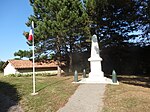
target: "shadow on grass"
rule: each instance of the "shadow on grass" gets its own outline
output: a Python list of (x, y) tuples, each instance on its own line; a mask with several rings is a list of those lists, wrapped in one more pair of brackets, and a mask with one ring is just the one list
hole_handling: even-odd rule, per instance
[(17, 91), (17, 90), (14, 85), (10, 85), (9, 83), (3, 82), (0, 81), (0, 112), (6, 112), (11, 111), (9, 109), (13, 106), (17, 105), (17, 104), (20, 99), (19, 95)]
[(146, 88), (150, 88), (150, 77), (144, 76), (131, 76), (133, 75), (129, 76), (126, 75), (125, 77), (122, 76), (118, 76), (118, 80), (123, 83), (132, 85), (146, 87)]
[[(117, 79), (118, 81), (123, 83), (132, 85), (137, 86), (145, 87), (146, 88), (150, 88), (150, 77), (149, 76), (145, 76), (133, 75), (117, 75)], [(112, 76), (107, 74), (106, 77), (110, 78), (111, 80), (112, 78)]]
[(36, 91), (38, 92), (50, 86), (52, 86), (56, 84), (58, 84), (62, 82), (70, 79), (71, 78), (69, 78), (62, 80), (58, 81), (48, 84), (41, 88)]

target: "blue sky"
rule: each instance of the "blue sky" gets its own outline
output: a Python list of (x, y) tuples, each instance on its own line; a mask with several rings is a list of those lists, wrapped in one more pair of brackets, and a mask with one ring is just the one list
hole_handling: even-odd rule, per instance
[(23, 37), (23, 32), (25, 31), (29, 31), (30, 29), (24, 24), (28, 21), (28, 17), (33, 13), (32, 7), (30, 5), (29, 0), (0, 0), (0, 5), (1, 3), (0, 10), (0, 60), (1, 60), (5, 61), (9, 59), (13, 59), (14, 57), (14, 52), (15, 52), (21, 49), (22, 50), (28, 50), (29, 48), (30, 47), (26, 44), (26, 40), (24, 36)]

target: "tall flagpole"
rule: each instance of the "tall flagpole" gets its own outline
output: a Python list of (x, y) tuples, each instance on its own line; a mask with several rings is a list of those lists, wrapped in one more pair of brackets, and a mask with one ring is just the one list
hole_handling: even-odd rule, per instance
[(39, 93), (36, 93), (35, 84), (35, 61), (34, 48), (34, 22), (32, 20), (32, 26), (31, 26), (33, 33), (32, 47), (32, 51), (34, 51), (32, 53), (33, 57), (32, 55), (33, 59), (33, 91), (32, 95), (37, 95)]

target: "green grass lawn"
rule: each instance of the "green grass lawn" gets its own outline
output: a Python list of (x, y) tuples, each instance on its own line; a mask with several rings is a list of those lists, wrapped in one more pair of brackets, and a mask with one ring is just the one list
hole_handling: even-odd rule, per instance
[(106, 88), (104, 100), (104, 107), (102, 112), (149, 112), (150, 110), (150, 79), (149, 77), (139, 76), (128, 76), (122, 75), (124, 76), (118, 76), (119, 82), (120, 80), (120, 85), (118, 86), (111, 85), (107, 85)]
[[(21, 105), (21, 106), (25, 112), (56, 112), (59, 108), (64, 106), (65, 105), (69, 98), (74, 92), (78, 86), (77, 84), (73, 84), (71, 83), (73, 80), (73, 76), (62, 77), (52, 76), (47, 76), (43, 77), (39, 76), (36, 77), (36, 90), (38, 91), (38, 95), (34, 96), (31, 95), (32, 91), (32, 77), (3, 77), (1, 73), (0, 76), (0, 95), (3, 94), (7, 96)], [(139, 76), (133, 76), (121, 75), (123, 76), (118, 76), (118, 77), (120, 84), (119, 86), (109, 85), (106, 86), (106, 89), (104, 99), (104, 106), (102, 112), (149, 112), (150, 108), (150, 79), (149, 77)], [(0, 101), (0, 106), (2, 109), (2, 105)]]
[(30, 95), (32, 92), (32, 77), (6, 77), (0, 76), (0, 94), (4, 94), (8, 96), (13, 100), (17, 101), (21, 106), (25, 112), (55, 112), (61, 107), (65, 105), (69, 98), (74, 92), (78, 86), (77, 84), (72, 84), (73, 78), (72, 76), (62, 77), (52, 76), (46, 77), (37, 76), (36, 79), (36, 91), (38, 91), (38, 95), (34, 96)]

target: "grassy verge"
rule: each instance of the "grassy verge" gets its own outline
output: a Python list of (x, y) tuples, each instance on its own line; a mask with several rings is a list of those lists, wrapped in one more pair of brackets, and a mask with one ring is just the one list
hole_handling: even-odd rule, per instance
[(3, 76), (3, 74), (4, 73), (0, 72), (0, 76)]
[(106, 88), (104, 100), (104, 107), (102, 112), (149, 112), (150, 110), (150, 79), (148, 77), (132, 76), (119, 76), (118, 78), (120, 82), (120, 85), (118, 86), (111, 85), (107, 85)]
[[(18, 99), (18, 102), (21, 106), (25, 112), (55, 112), (67, 102), (69, 98), (74, 92), (76, 89), (78, 85), (76, 84), (72, 84), (73, 78), (72, 76), (64, 77), (58, 77), (54, 76), (48, 77), (43, 77), (37, 76), (36, 79), (36, 90), (38, 91), (38, 95), (34, 96), (29, 95), (32, 93), (32, 78), (30, 77), (4, 77), (0, 76), (0, 82), (3, 84), (0, 84), (0, 93), (8, 96), (17, 101)], [(15, 88), (15, 89), (11, 89), (11, 88)], [(13, 91), (16, 89), (17, 91)], [(8, 86), (5, 86), (6, 85)]]

